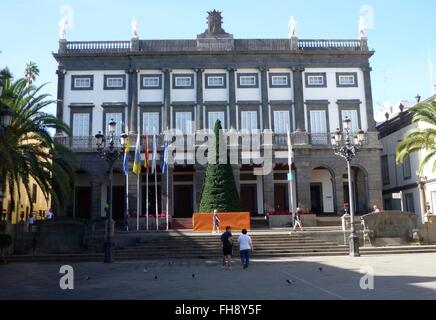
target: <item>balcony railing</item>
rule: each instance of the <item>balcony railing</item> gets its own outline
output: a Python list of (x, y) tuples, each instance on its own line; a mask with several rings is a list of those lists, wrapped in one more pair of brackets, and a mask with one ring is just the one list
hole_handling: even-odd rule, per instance
[(78, 42), (66, 42), (66, 52), (69, 53), (83, 52), (84, 53), (93, 53), (105, 51), (118, 52), (128, 52), (131, 48), (131, 41), (82, 41)]
[(344, 50), (359, 51), (362, 49), (360, 40), (325, 40), (327, 39), (319, 40), (312, 39), (308, 40), (302, 39), (298, 41), (298, 46), (300, 50), (317, 50), (321, 49), (330, 50), (335, 50), (339, 49)]
[[(294, 132), (290, 134), (291, 142), (293, 146), (300, 146), (309, 145), (317, 147), (331, 147), (331, 138), (334, 133), (316, 133)], [(82, 137), (77, 136), (73, 137), (54, 137), (57, 142), (69, 147), (76, 151), (83, 151), (92, 152), (96, 151), (96, 139), (92, 136), (88, 136)], [(207, 138), (196, 138), (196, 136), (189, 134), (183, 135), (173, 135), (170, 143), (176, 148), (188, 151), (194, 151), (197, 146), (207, 143)], [(270, 144), (264, 133), (260, 133), (252, 135), (238, 132), (237, 135), (238, 147), (244, 149), (256, 148), (259, 146)], [(274, 148), (286, 148), (288, 144), (287, 133), (274, 133), (272, 136), (272, 144)], [(378, 146), (378, 134), (374, 132), (365, 133), (365, 145)], [(156, 142), (158, 150), (162, 150), (164, 143), (164, 134), (156, 135)], [(134, 151), (136, 143), (137, 136), (130, 136), (130, 149)], [(145, 150), (146, 137), (141, 134), (140, 142), (141, 150)], [(148, 139), (150, 153), (153, 149), (153, 136), (150, 135)], [(115, 137), (114, 141), (117, 148), (121, 147), (120, 137)], [(231, 141), (229, 138), (226, 143), (231, 147)]]

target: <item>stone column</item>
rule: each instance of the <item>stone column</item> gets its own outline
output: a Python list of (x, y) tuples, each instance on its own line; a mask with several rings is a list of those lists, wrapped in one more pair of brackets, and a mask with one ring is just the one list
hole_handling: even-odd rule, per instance
[(170, 80), (171, 74), (171, 69), (169, 68), (165, 68), (162, 70), (164, 73), (164, 108), (163, 121), (165, 128), (162, 129), (166, 129), (166, 127), (167, 127), (171, 129), (170, 123), (171, 117), (171, 78)]
[(128, 95), (129, 99), (128, 103), (129, 107), (129, 128), (130, 134), (136, 134), (138, 131), (138, 71), (135, 69), (130, 69), (128, 72), (128, 78), (129, 86), (128, 84), (129, 91)]
[(197, 105), (196, 106), (196, 129), (199, 130), (203, 129), (203, 75), (204, 69), (196, 69), (196, 100)]
[(342, 177), (343, 172), (343, 168), (339, 168), (337, 171), (337, 175), (334, 177), (334, 181), (335, 191), (334, 193), (336, 198), (336, 213), (339, 214), (341, 213), (344, 207), (344, 196), (343, 179), (343, 175)]
[(293, 74), (294, 96), (295, 120), (296, 118), (296, 131), (306, 131), (305, 125), (304, 108), (303, 80), (303, 75), (304, 67), (292, 67)]
[(371, 78), (371, 74), (372, 68), (368, 66), (362, 67), (364, 81), (365, 98), (366, 102), (366, 110), (368, 122), (368, 131), (371, 132), (376, 132), (375, 126), (376, 124), (374, 119), (373, 102), (372, 91)]
[(230, 118), (229, 120), (230, 128), (236, 129), (236, 120), (237, 116), (236, 111), (236, 92), (235, 73), (236, 69), (234, 68), (230, 68), (228, 69), (229, 73), (229, 100)]
[[(58, 79), (57, 99), (57, 103), (56, 116), (59, 120), (63, 121), (63, 114), (64, 102), (65, 82), (65, 78), (66, 70), (62, 68), (58, 68), (56, 72)], [(58, 130), (57, 128), (56, 133), (60, 133), (59, 128)]]
[(300, 206), (302, 208), (309, 210), (311, 209), (310, 188), (310, 181), (311, 173), (308, 164), (304, 162), (295, 161), (296, 165), (296, 179), (297, 197), (297, 201), (295, 204), (296, 207)]
[[(136, 217), (138, 208), (137, 207), (137, 199), (138, 197), (142, 198), (141, 191), (140, 189), (138, 194), (138, 188), (137, 184), (138, 180), (138, 176), (136, 175), (132, 172), (133, 164), (133, 159), (129, 164), (128, 186), (129, 209), (132, 216)], [(129, 158), (132, 159), (134, 155), (134, 154), (130, 153)], [(141, 211), (142, 202), (141, 200), (140, 205), (140, 209)], [(141, 180), (140, 182), (140, 188), (141, 186)], [(136, 140), (136, 135), (135, 137), (135, 142)], [(143, 211), (145, 212), (145, 207)], [(149, 178), (151, 177), (150, 175)]]
[(101, 205), (102, 200), (101, 196), (102, 190), (101, 191), (102, 185), (101, 176), (92, 175), (91, 190), (91, 205), (92, 211), (91, 218), (100, 218), (102, 210)]
[(268, 68), (264, 67), (262, 67), (261, 69), (260, 67), (261, 75), (261, 92), (262, 98), (261, 102), (262, 106), (263, 130), (267, 129), (271, 129), (269, 127), (269, 112), (268, 107), (269, 103), (268, 90)]
[[(160, 208), (161, 213), (166, 213), (166, 209), (167, 197), (168, 199), (168, 209), (170, 216), (170, 218), (173, 213), (173, 205), (172, 201), (173, 197), (173, 173), (174, 167), (168, 165), (167, 170), (169, 171), (162, 175), (161, 188), (161, 204), (162, 208)], [(168, 178), (168, 194), (167, 191), (167, 174), (169, 175)]]
[(194, 212), (199, 212), (200, 203), (201, 199), (201, 195), (204, 182), (205, 174), (205, 166), (200, 165), (196, 165), (195, 168), (195, 181), (194, 179), (195, 187), (195, 192), (196, 198), (195, 196), (196, 201), (194, 209)]
[(274, 206), (275, 201), (274, 188), (274, 178), (273, 171), (272, 171), (268, 174), (263, 176), (263, 182), (264, 212), (265, 213), (276, 210), (275, 209), (275, 204)]

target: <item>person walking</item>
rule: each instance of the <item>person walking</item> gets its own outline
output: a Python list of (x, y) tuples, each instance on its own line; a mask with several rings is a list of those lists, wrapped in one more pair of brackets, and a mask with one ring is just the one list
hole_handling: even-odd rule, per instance
[(250, 250), (253, 250), (252, 240), (250, 236), (247, 234), (247, 230), (243, 229), (241, 234), (238, 239), (240, 250), (241, 263), (243, 267), (243, 269), (247, 269), (249, 265), (250, 255)]
[(293, 231), (295, 231), (297, 227), (298, 226), (302, 232), (303, 230), (301, 218), (302, 210), (300, 207), (298, 207), (295, 214), (294, 219), (294, 224)]
[(34, 216), (32, 212), (29, 216), (28, 223), (28, 232), (32, 232), (32, 228), (34, 223)]
[(231, 263), (233, 248), (233, 241), (232, 237), (231, 228), (230, 226), (226, 226), (226, 230), (221, 236), (221, 240), (223, 248), (223, 267), (227, 267), (226, 266), (230, 269), (231, 269)]
[(53, 218), (53, 213), (51, 208), (49, 209), (45, 212), (45, 216), (46, 220), (52, 220)]
[(124, 226), (126, 231), (128, 232), (129, 230), (129, 213), (127, 209), (124, 214)]
[(220, 221), (218, 215), (218, 211), (216, 208), (213, 213), (213, 228), (212, 233), (214, 234), (218, 232), (218, 233), (220, 232), (219, 225)]

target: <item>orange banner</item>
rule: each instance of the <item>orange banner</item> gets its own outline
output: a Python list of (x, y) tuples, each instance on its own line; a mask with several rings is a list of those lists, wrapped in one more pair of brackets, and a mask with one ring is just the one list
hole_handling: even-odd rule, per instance
[[(224, 232), (226, 227), (229, 226), (235, 231), (244, 229), (251, 230), (250, 213), (246, 212), (235, 212), (233, 213), (218, 213), (220, 231)], [(213, 229), (213, 213), (195, 213), (192, 218), (193, 220), (193, 231), (198, 232), (211, 232)]]

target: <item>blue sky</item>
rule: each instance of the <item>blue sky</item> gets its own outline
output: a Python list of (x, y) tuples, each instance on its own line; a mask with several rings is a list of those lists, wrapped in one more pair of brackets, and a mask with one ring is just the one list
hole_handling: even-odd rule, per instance
[[(435, 82), (436, 78), (436, 43), (434, 19), (436, 4), (435, 0), (382, 0), (372, 1), (347, 0), (265, 1), (231, 0), (186, 0), (182, 1), (116, 0), (95, 1), (85, 0), (0, 0), (0, 67), (8, 66), (16, 77), (22, 76), (26, 62), (33, 61), (39, 65), (41, 73), (38, 83), (50, 82), (47, 88), (48, 93), (56, 96), (56, 63), (51, 54), (57, 50), (58, 32), (58, 22), (66, 14), (60, 11), (64, 4), (72, 8), (73, 27), (67, 34), (67, 40), (129, 40), (131, 35), (131, 19), (135, 15), (139, 23), (140, 39), (191, 39), (206, 29), (206, 10), (217, 9), (223, 11), (225, 30), (238, 38), (286, 38), (288, 33), (287, 25), (291, 16), (295, 16), (298, 22), (297, 33), (300, 38), (358, 38), (358, 22), (361, 12), (372, 20), (373, 28), (368, 31), (369, 45), (377, 51), (372, 59), (374, 104), (379, 108), (388, 100), (392, 104), (400, 100), (413, 100), (418, 92), (424, 97), (431, 96), (429, 57), (431, 57)], [(54, 105), (49, 111), (54, 112)]]

